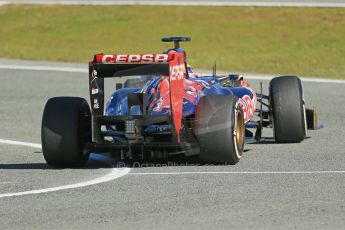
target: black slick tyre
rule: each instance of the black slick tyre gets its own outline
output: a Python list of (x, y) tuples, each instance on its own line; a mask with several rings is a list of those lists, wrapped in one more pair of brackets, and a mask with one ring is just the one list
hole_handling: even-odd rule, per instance
[(237, 103), (237, 98), (232, 95), (210, 95), (201, 98), (197, 106), (194, 132), (199, 143), (200, 151), (200, 159), (205, 162), (212, 163), (219, 163), (236, 164), (241, 159), (244, 147), (244, 118), (242, 108)]
[(273, 129), (274, 133), (275, 141), (279, 143), (295, 143), (303, 141), (306, 136), (306, 118), (304, 102), (303, 95), (303, 90), (301, 81), (298, 77), (294, 76), (283, 76), (281, 77), (277, 77), (271, 80), (269, 94), (270, 98), (271, 110), (273, 122)]
[(88, 160), (89, 156), (90, 155), (82, 153), (86, 142), (91, 142), (91, 114), (89, 106), (85, 99), (77, 97), (56, 97), (48, 100), (45, 106), (43, 114), (41, 130), (42, 148), (44, 157), (47, 163), (52, 166), (62, 168), (68, 167), (72, 168), (84, 166)]

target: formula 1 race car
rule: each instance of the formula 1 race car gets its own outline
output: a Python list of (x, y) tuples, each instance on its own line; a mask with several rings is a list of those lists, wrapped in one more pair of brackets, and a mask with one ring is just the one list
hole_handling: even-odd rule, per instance
[[(203, 162), (236, 164), (242, 157), (246, 137), (254, 137), (259, 142), (263, 126), (273, 128), (275, 141), (281, 143), (292, 143), (304, 141), (307, 128), (316, 129), (317, 117), (314, 109), (305, 109), (301, 80), (295, 76), (286, 76), (273, 78), (269, 85), (269, 95), (263, 95), (261, 85), (261, 92), (257, 93), (248, 85), (241, 75), (217, 76), (215, 70), (213, 75), (203, 77), (192, 75), (187, 64), (186, 52), (180, 47), (180, 42), (192, 40), (187, 37), (166, 37), (161, 40), (167, 42), (174, 42), (175, 47), (161, 54), (96, 54), (89, 64), (89, 82), (91, 109), (85, 99), (77, 97), (57, 97), (49, 99), (44, 110), (41, 129), (43, 155), (48, 164), (55, 167), (79, 167), (85, 165), (91, 153), (113, 153), (123, 160), (146, 160), (163, 158), (177, 154), (183, 154), (187, 156), (198, 155)], [(118, 87), (104, 106), (104, 78), (114, 78), (140, 75), (144, 82), (139, 82), (141, 87)], [(255, 135), (248, 128), (256, 128)]]

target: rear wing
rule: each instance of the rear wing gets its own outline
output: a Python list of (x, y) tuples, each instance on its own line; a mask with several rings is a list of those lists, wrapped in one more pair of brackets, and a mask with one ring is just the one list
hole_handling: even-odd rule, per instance
[(173, 60), (175, 55), (174, 53), (171, 54), (146, 54), (142, 55), (138, 54), (117, 54), (111, 55), (99, 54), (95, 55), (94, 60), (92, 63), (95, 70), (97, 71), (98, 77), (104, 78), (107, 77), (119, 77), (141, 75), (169, 75), (169, 62)]
[(104, 116), (104, 78), (133, 76), (140, 75), (156, 75), (169, 76), (169, 84), (170, 100), (171, 114), (178, 141), (179, 143), (182, 116), (183, 94), (183, 88), (186, 71), (185, 57), (183, 53), (173, 52), (169, 54), (113, 54), (109, 55), (105, 54), (95, 54), (93, 61), (89, 62), (89, 80), (90, 102), (93, 116)]

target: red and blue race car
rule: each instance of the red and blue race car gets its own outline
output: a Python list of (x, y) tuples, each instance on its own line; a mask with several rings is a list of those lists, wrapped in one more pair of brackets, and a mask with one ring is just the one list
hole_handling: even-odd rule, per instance
[[(42, 124), (42, 146), (44, 157), (48, 164), (57, 167), (79, 167), (85, 165), (91, 153), (102, 153), (111, 152), (123, 160), (147, 160), (163, 158), (177, 154), (183, 154), (187, 156), (198, 155), (203, 162), (236, 164), (242, 157), (246, 137), (260, 140), (262, 127), (273, 127), (275, 142), (302, 142), (306, 136), (307, 128), (316, 128), (317, 118), (315, 110), (305, 108), (301, 80), (295, 76), (276, 77), (270, 81), (269, 96), (254, 92), (253, 88), (248, 85), (241, 75), (217, 76), (215, 72), (210, 76), (197, 76), (187, 63), (186, 52), (180, 46), (180, 42), (191, 41), (189, 37), (166, 37), (161, 40), (167, 42), (174, 42), (174, 47), (161, 54), (96, 54), (89, 64), (89, 84), (91, 109), (85, 99), (76, 97), (57, 97), (49, 99), (44, 110)], [(136, 87), (127, 81), (124, 87), (118, 87), (105, 104), (104, 95), (104, 78), (114, 78), (140, 75), (142, 87)], [(256, 128), (255, 135), (248, 128)]]

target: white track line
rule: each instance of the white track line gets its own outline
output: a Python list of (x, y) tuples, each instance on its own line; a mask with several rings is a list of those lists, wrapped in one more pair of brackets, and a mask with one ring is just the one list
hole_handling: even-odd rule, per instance
[[(0, 69), (18, 70), (39, 71), (54, 71), (61, 72), (82, 73), (88, 73), (88, 69), (86, 65), (85, 68), (60, 67), (56, 66), (50, 66), (18, 65), (0, 65)], [(341, 84), (345, 84), (345, 80), (326, 79), (324, 78), (309, 78), (301, 77), (302, 81), (307, 82), (324, 83)], [(247, 74), (243, 73), (246, 79), (259, 80), (270, 80), (274, 77), (272, 76), (267, 77), (261, 74), (259, 75), (251, 74)], [(201, 70), (200, 72), (205, 72), (205, 70)]]
[(41, 144), (30, 143), (26, 142), (17, 141), (2, 139), (0, 137), (0, 143), (13, 145), (22, 146), (30, 147), (35, 148), (41, 149)]
[[(324, 83), (341, 84), (345, 84), (345, 80), (328, 79), (322, 78), (315, 78), (301, 77), (301, 80), (304, 82)], [(260, 80), (266, 80), (268, 81), (273, 79), (275, 77), (273, 76), (268, 77), (259, 75), (258, 76), (250, 74), (249, 75), (243, 74), (245, 79)]]
[(90, 0), (78, 1), (74, 0), (68, 1), (40, 0), (32, 1), (34, 0), (24, 0), (18, 1), (14, 0), (12, 1), (7, 1), (1, 4), (51, 4), (74, 5), (150, 5), (183, 6), (247, 6), (270, 7), (345, 7), (345, 3), (337, 2), (300, 2), (278, 1), (260, 1), (262, 2), (254, 1), (195, 1), (171, 1), (173, 0), (149, 1), (132, 0), (124, 1), (101, 1)]
[[(88, 181), (72, 184), (67, 185), (48, 188), (42, 189), (32, 190), (20, 192), (1, 194), (0, 193), (0, 198), (6, 197), (23, 196), (23, 195), (38, 194), (58, 191), (63, 190), (78, 188), (89, 186), (110, 181), (126, 175), (130, 172), (130, 168), (112, 168), (111, 172), (105, 175)], [(41, 145), (39, 144), (24, 142), (14, 141), (10, 140), (0, 139), (0, 143), (7, 144), (37, 148), (41, 149)]]
[(256, 172), (252, 171), (246, 172), (237, 171), (239, 172), (219, 171), (214, 171), (208, 172), (206, 171), (202, 172), (198, 171), (196, 172), (161, 172), (153, 173), (155, 172), (149, 173), (151, 172), (145, 173), (130, 173), (127, 175), (138, 175), (136, 176), (145, 175), (182, 175), (211, 174), (344, 174), (345, 172), (345, 171), (280, 171), (282, 172), (276, 171), (265, 171), (259, 172), (261, 171)]
[(64, 67), (46, 66), (39, 66), (21, 65), (0, 65), (0, 69), (18, 70), (45, 71), (52, 71), (63, 72), (82, 73), (88, 73), (88, 69), (86, 65), (85, 68), (80, 68)]
[(115, 168), (112, 168), (112, 171), (108, 174), (98, 178), (91, 180), (74, 184), (49, 188), (44, 189), (32, 190), (21, 192), (12, 193), (0, 194), (0, 198), (7, 197), (21, 196), (25, 195), (38, 194), (52, 192), (70, 189), (79, 188), (97, 184), (107, 182), (118, 178), (124, 176), (128, 174), (130, 170), (129, 168), (123, 168), (119, 169)]
[[(130, 168), (112, 168), (111, 172), (105, 175), (95, 179), (83, 182), (62, 186), (53, 187), (49, 188), (12, 193), (0, 194), (0, 198), (7, 197), (21, 196), (25, 195), (38, 194), (58, 191), (83, 187), (93, 185), (110, 181), (126, 175), (134, 176), (155, 175), (180, 175), (215, 174), (225, 174), (229, 175), (234, 174), (261, 175), (265, 174), (280, 175), (285, 175), (308, 174), (344, 174), (345, 171), (280, 171), (275, 171), (239, 172), (220, 171), (200, 172), (201, 171), (193, 172), (158, 172), (136, 173), (130, 173)], [(41, 148), (40, 144), (31, 143), (0, 139), (0, 143), (16, 145), (37, 148)], [(8, 183), (6, 182), (0, 182), (1, 183)]]

